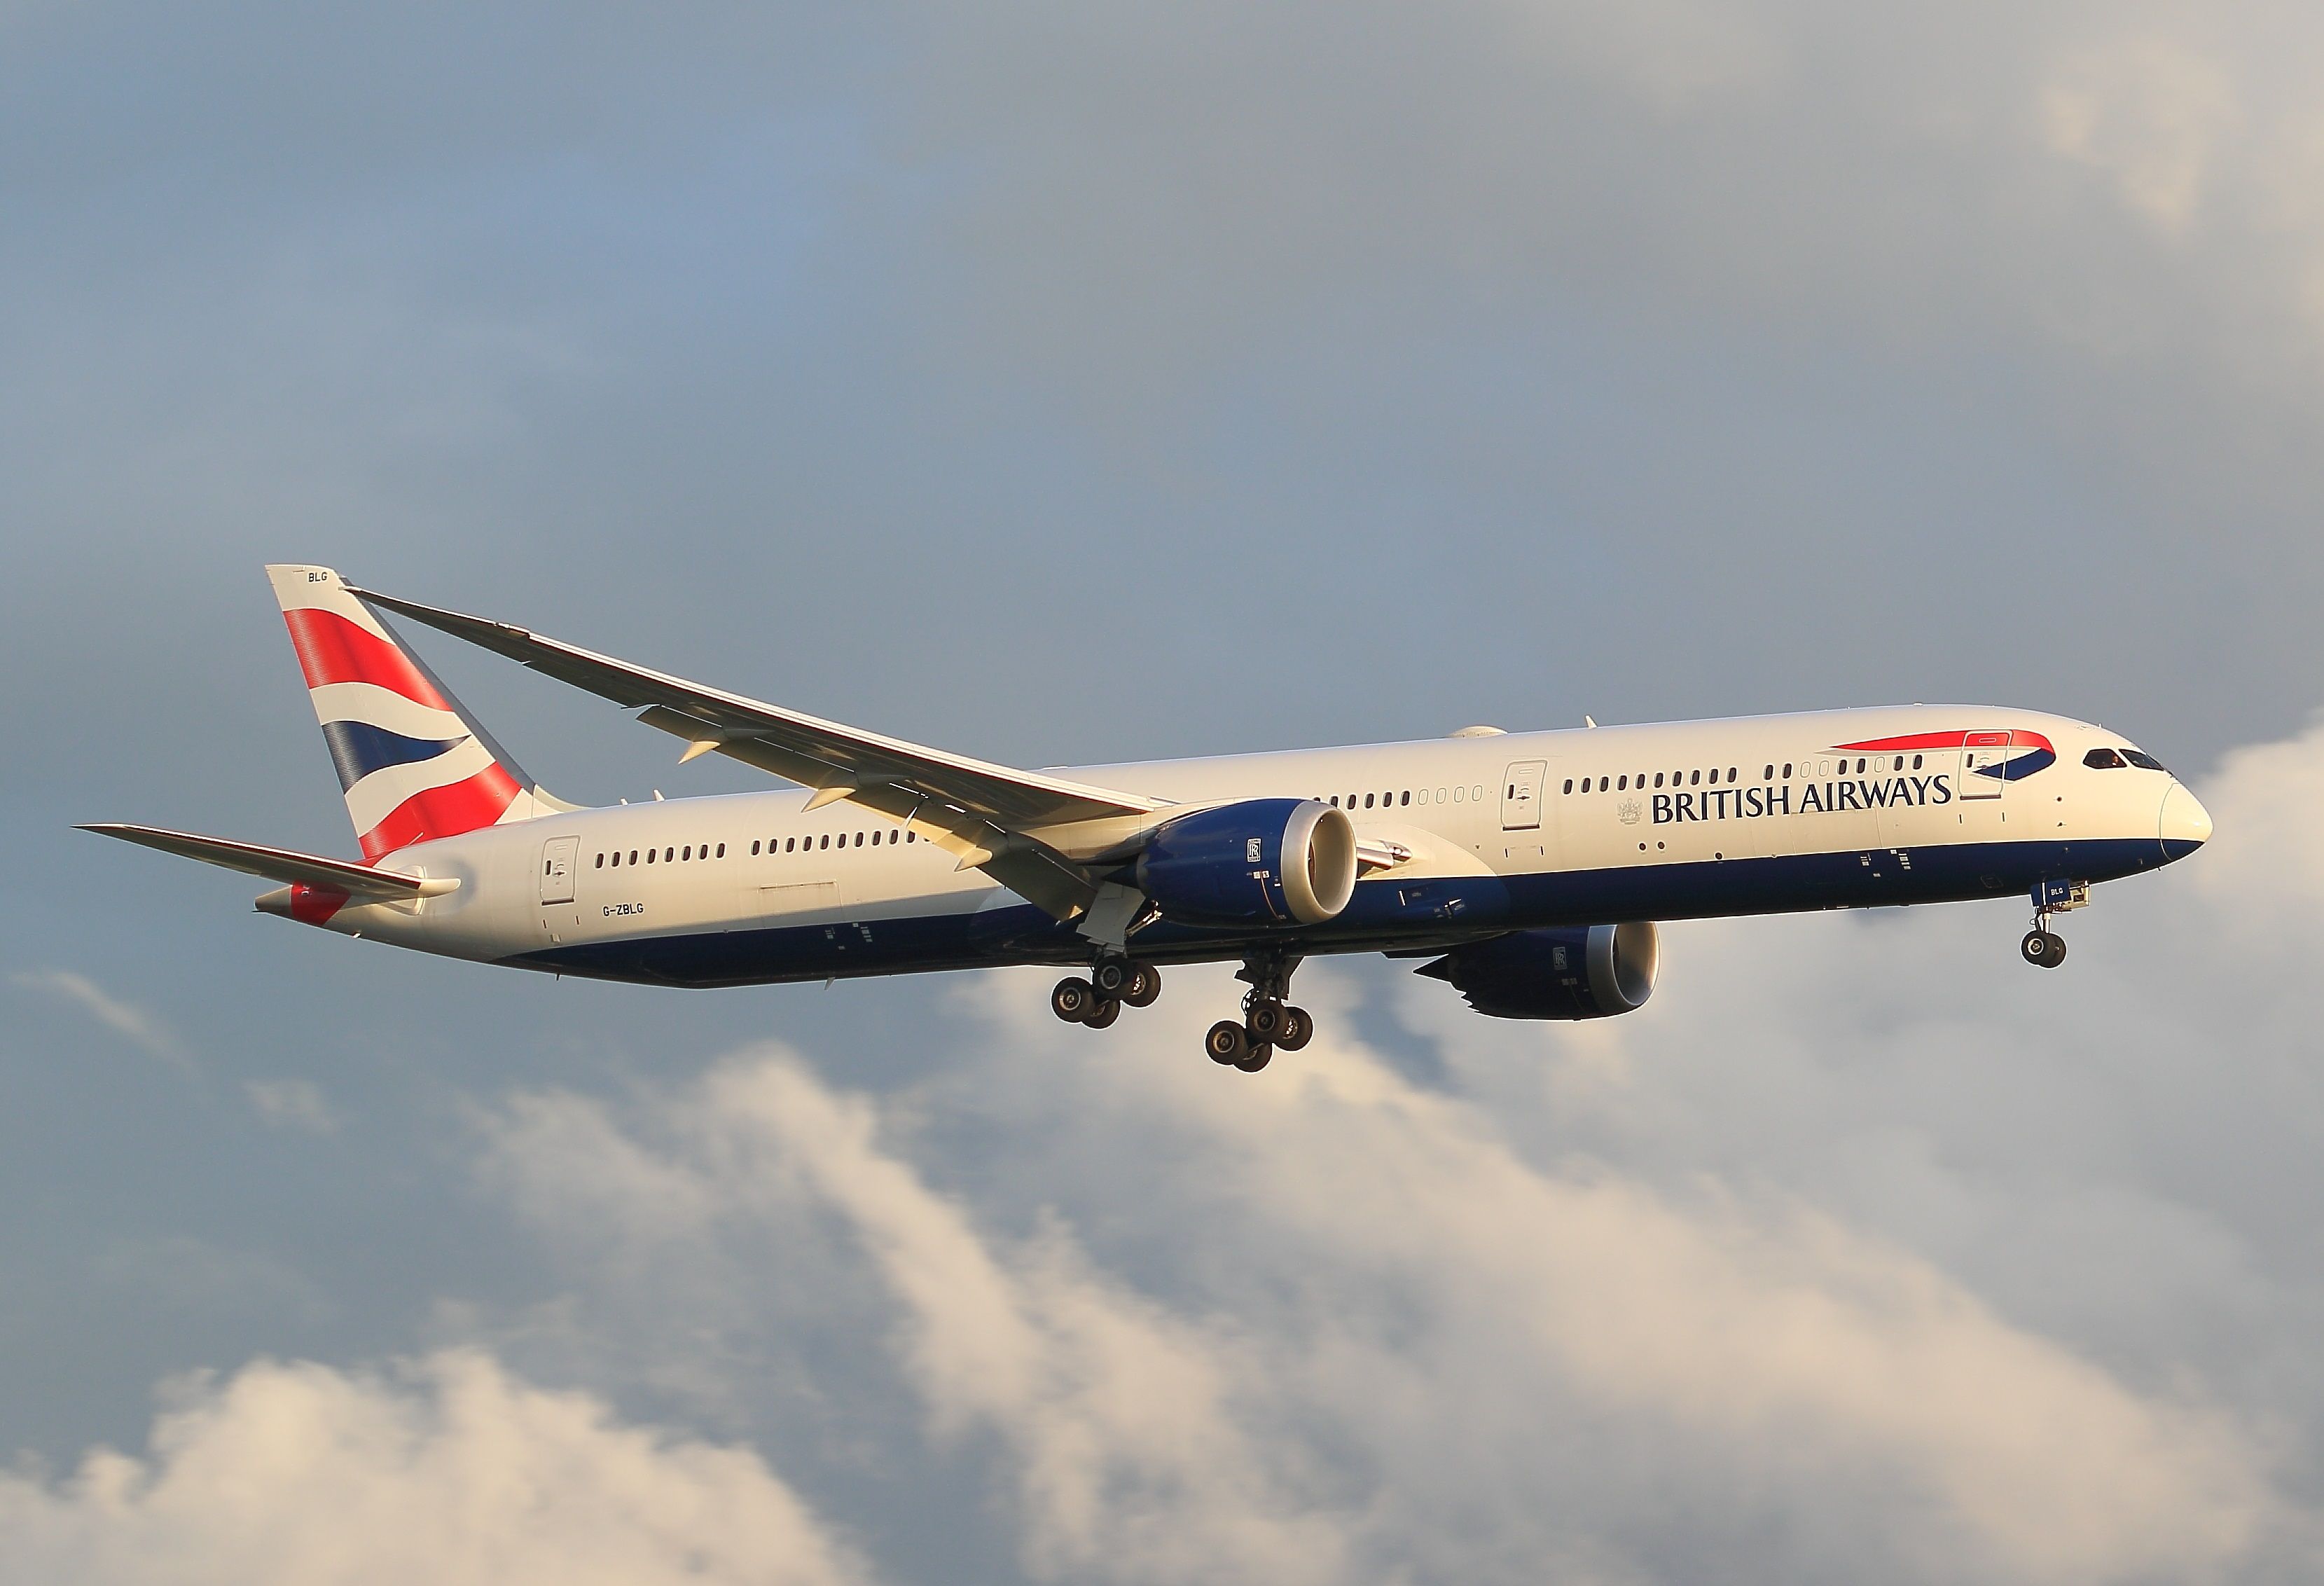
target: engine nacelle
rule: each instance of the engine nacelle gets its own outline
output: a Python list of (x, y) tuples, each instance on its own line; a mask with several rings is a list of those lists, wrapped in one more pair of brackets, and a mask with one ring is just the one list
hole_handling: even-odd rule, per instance
[(1476, 1010), (1495, 1018), (1577, 1020), (1634, 1011), (1651, 997), (1658, 964), (1658, 931), (1650, 921), (1621, 924), (1527, 930), (1462, 946), (1416, 972), (1451, 982)]
[(1352, 895), (1358, 867), (1353, 824), (1340, 808), (1312, 800), (1267, 798), (1194, 812), (1168, 821), (1155, 832), (1136, 864), (1137, 885), (1174, 921), (1210, 925), (1313, 925), (1331, 919), (1345, 908)]

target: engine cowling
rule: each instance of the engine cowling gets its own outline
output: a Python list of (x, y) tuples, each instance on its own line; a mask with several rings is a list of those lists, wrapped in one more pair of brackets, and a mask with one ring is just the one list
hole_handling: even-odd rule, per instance
[(1213, 925), (1313, 925), (1331, 919), (1345, 908), (1352, 894), (1358, 869), (1354, 829), (1345, 811), (1314, 800), (1271, 798), (1249, 800), (1185, 815), (1157, 827), (1136, 863), (1137, 883), (1169, 918), (1186, 923)]
[(1450, 982), (1478, 1012), (1502, 1019), (1577, 1019), (1607, 1017), (1635, 1010), (1651, 997), (1658, 964), (1658, 931), (1650, 921), (1612, 926), (1532, 929), (1460, 947), (1416, 972)]

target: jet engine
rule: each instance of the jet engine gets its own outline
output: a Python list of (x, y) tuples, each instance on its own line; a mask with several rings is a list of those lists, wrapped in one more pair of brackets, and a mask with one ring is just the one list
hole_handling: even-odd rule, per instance
[(1658, 962), (1658, 931), (1651, 921), (1526, 930), (1459, 947), (1416, 973), (1448, 981), (1480, 1013), (1502, 1019), (1582, 1019), (1635, 1011), (1652, 996)]
[(1136, 883), (1171, 920), (1203, 925), (1314, 925), (1336, 917), (1351, 899), (1359, 865), (1352, 824), (1342, 810), (1314, 800), (1265, 798), (1194, 812), (1168, 821), (1155, 831), (1135, 865)]

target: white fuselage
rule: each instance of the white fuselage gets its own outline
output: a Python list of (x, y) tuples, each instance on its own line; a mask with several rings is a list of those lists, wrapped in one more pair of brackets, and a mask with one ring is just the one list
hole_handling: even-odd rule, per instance
[[(2045, 880), (2102, 881), (2161, 866), (2209, 834), (2200, 807), (2166, 770), (2085, 765), (2087, 752), (2130, 747), (2120, 735), (2065, 717), (1990, 707), (1913, 706), (1509, 734), (1081, 768), (1071, 777), (1194, 807), (1265, 797), (1317, 798), (1346, 809), (1360, 837), (1409, 855), (1365, 876), (1341, 918), (1291, 933), (1302, 953), (1416, 948), (1521, 927), (2015, 895)], [(571, 811), (414, 845), (384, 858), (381, 868), (458, 882), (456, 890), (412, 902), (346, 906), (318, 924), (438, 954), (593, 975), (678, 983), (742, 983), (999, 963), (1085, 961), (1089, 944), (950, 853), (850, 802), (809, 811), (805, 791), (785, 790)], [(1138, 936), (1135, 951), (1158, 960), (1233, 957), (1250, 937), (1164, 923)], [(1042, 836), (1065, 852), (1099, 852), (1120, 834), (1061, 828)]]

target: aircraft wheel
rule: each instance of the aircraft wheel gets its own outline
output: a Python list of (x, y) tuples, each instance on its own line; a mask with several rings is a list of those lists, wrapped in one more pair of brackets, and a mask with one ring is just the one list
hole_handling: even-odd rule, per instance
[(1247, 1056), (1234, 1065), (1244, 1073), (1256, 1073), (1264, 1069), (1268, 1064), (1274, 1048), (1269, 1045), (1262, 1043), (1251, 1047)]
[(1313, 1018), (1305, 1010), (1296, 1007), (1288, 1007), (1284, 1010), (1284, 1021), (1282, 1030), (1276, 1037), (1275, 1044), (1285, 1051), (1298, 1051), (1307, 1045), (1314, 1032)]
[(1219, 1064), (1238, 1065), (1249, 1056), (1251, 1049), (1247, 1033), (1240, 1023), (1230, 1020), (1222, 1020), (1212, 1026), (1205, 1037), (1205, 1051), (1213, 1061)]
[(2066, 955), (2066, 944), (2061, 936), (2043, 929), (2028, 932), (2021, 943), (2021, 951), (2025, 962), (2039, 967), (2054, 968), (2062, 964)]
[(1150, 1006), (1159, 996), (1162, 987), (1162, 978), (1157, 969), (1148, 964), (1134, 963), (1130, 965), (1131, 974), (1120, 991), (1120, 1000), (1130, 1007), (1139, 1008)]
[(1082, 1021), (1088, 1028), (1102, 1029), (1110, 1027), (1119, 1019), (1122, 1004), (1119, 999), (1101, 997), (1096, 1000), (1093, 1010)]
[(1284, 1032), (1287, 1010), (1282, 1003), (1267, 999), (1254, 1002), (1248, 1011), (1247, 1026), (1251, 1042), (1255, 1045), (1269, 1044), (1277, 1040)]
[(1088, 981), (1076, 977), (1068, 977), (1060, 981), (1052, 990), (1051, 1010), (1062, 1020), (1071, 1023), (1084, 1022), (1093, 1011), (1098, 999), (1094, 989)]
[(1106, 998), (1120, 997), (1130, 977), (1131, 966), (1126, 960), (1107, 958), (1097, 963), (1090, 978), (1099, 994)]

